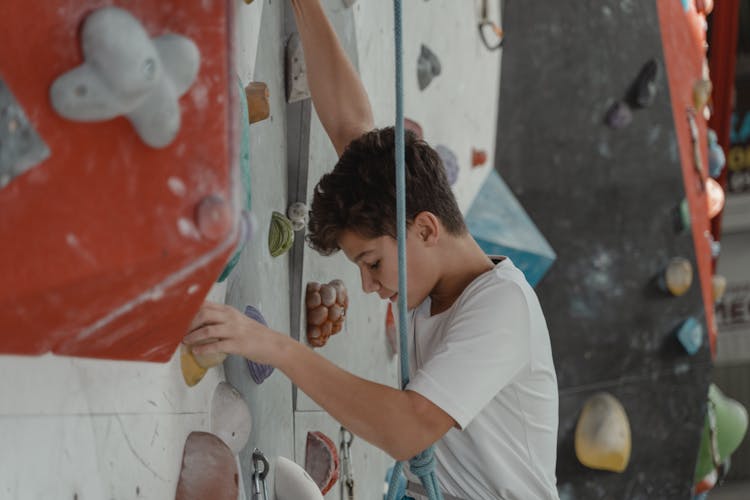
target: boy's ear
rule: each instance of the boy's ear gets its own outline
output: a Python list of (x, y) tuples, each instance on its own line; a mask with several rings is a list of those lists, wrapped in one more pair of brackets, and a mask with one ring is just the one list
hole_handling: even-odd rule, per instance
[(438, 218), (432, 213), (428, 211), (422, 211), (415, 216), (413, 225), (419, 238), (429, 246), (435, 245), (439, 239), (442, 231), (442, 227)]

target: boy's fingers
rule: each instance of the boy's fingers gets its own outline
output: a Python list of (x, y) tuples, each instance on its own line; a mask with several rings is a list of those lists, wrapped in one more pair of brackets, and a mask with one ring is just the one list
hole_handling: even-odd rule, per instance
[(213, 342), (207, 344), (197, 345), (191, 347), (192, 352), (197, 355), (206, 355), (218, 353), (231, 353), (231, 342), (227, 340), (223, 340), (219, 341)]
[(220, 310), (205, 305), (201, 307), (189, 326), (189, 333), (204, 326), (221, 323), (222, 317)]
[(184, 337), (183, 342), (188, 345), (202, 343), (210, 339), (219, 338), (217, 328), (214, 326), (208, 325), (210, 326), (201, 326), (194, 330)]

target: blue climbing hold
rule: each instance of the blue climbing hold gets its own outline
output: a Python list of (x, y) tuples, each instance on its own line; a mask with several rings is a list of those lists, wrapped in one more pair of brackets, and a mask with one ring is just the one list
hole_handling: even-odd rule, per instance
[(480, 190), (467, 215), (466, 220), (469, 231), (483, 250), (489, 255), (503, 255), (511, 258), (516, 266), (523, 271), (529, 283), (534, 286), (541, 280), (556, 259), (556, 255), (552, 248), (497, 172), (493, 169)]
[(693, 355), (697, 353), (703, 342), (704, 333), (703, 326), (698, 321), (691, 317), (690, 317), (681, 324), (676, 333), (676, 335), (680, 343), (689, 355)]
[(723, 148), (718, 143), (716, 134), (713, 130), (709, 129), (707, 134), (708, 140), (708, 151), (709, 173), (711, 177), (715, 178), (719, 177), (726, 163), (726, 157)]

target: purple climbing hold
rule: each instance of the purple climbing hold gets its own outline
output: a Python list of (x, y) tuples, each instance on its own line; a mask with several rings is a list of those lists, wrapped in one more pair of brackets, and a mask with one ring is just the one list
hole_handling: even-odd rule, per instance
[[(248, 367), (252, 378), (257, 384), (261, 384), (264, 380), (270, 376), (274, 370), (273, 366), (252, 362), (254, 361), (247, 360)], [(245, 315), (254, 320), (266, 326), (268, 325), (259, 310), (252, 306), (248, 305), (245, 309)]]
[(459, 167), (457, 157), (448, 147), (441, 145), (437, 145), (434, 149), (438, 154), (443, 164), (448, 181), (450, 185), (454, 185), (457, 180), (459, 173)]
[(630, 124), (632, 120), (632, 113), (629, 107), (625, 103), (618, 101), (611, 106), (607, 112), (605, 120), (608, 126), (614, 129), (618, 129), (623, 128)]

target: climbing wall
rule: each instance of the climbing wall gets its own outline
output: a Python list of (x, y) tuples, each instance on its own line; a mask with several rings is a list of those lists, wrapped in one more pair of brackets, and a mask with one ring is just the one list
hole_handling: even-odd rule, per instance
[[(558, 258), (536, 288), (548, 320), (560, 391), (560, 414), (557, 475), (561, 498), (689, 498), (704, 416), (710, 361), (709, 337), (715, 335), (710, 294), (709, 245), (704, 234), (709, 225), (687, 118), (694, 84), (701, 76), (702, 47), (698, 46), (692, 17), (677, 0), (630, 2), (592, 0), (569, 3), (507, 2), (504, 14), (505, 39), (497, 137), (496, 168), (554, 250)], [(629, 418), (632, 435), (632, 453), (627, 468), (620, 474), (586, 468), (577, 460), (574, 448), (575, 428), (585, 400), (603, 390), (619, 398)], [(656, 60), (659, 70), (654, 101), (646, 107), (631, 109), (632, 122), (621, 128), (608, 127), (604, 120), (613, 103), (625, 100), (629, 88), (649, 58)], [(672, 257), (685, 257), (695, 270), (692, 285), (683, 296), (674, 297), (658, 288), (658, 277)], [(691, 315), (702, 325), (705, 334), (699, 351), (691, 358), (674, 337), (675, 329)], [(686, 197), (692, 217), (692, 229), (681, 228), (677, 208)], [(705, 119), (698, 112), (695, 121), (699, 136), (705, 138)], [(704, 144), (697, 154), (706, 165)]]
[[(146, 20), (146, 31), (157, 35), (161, 30), (184, 31), (198, 39), (233, 41), (232, 53), (204, 57), (201, 68), (218, 72), (179, 101), (185, 110), (207, 112), (212, 119), (184, 120), (187, 136), (178, 135), (174, 151), (227, 167), (220, 172), (228, 199), (236, 187), (234, 167), (237, 111), (224, 99), (234, 93), (237, 75), (242, 86), (263, 81), (269, 89), (270, 117), (249, 127), (253, 234), (239, 234), (239, 203), (233, 197), (232, 231), (212, 246), (182, 241), (193, 227), (184, 222), (170, 226), (167, 240), (181, 259), (194, 252), (213, 249), (211, 265), (201, 268), (199, 289), (189, 287), (181, 293), (147, 287), (142, 302), (158, 316), (167, 315), (169, 330), (160, 329), (142, 342), (126, 342), (111, 352), (60, 351), (51, 341), (25, 353), (57, 352), (40, 356), (0, 355), (0, 497), (17, 498), (171, 498), (178, 488), (183, 450), (192, 432), (215, 432), (214, 398), (224, 377), (240, 392), (253, 419), (246, 445), (238, 451), (239, 494), (249, 494), (253, 470), (253, 448), (259, 448), (272, 464), (266, 481), (271, 498), (275, 494), (275, 457), (284, 456), (304, 465), (307, 431), (322, 431), (339, 445), (339, 425), (277, 371), (259, 385), (251, 379), (245, 359), (231, 356), (190, 389), (183, 381), (177, 344), (192, 313), (203, 297), (244, 310), (246, 305), (256, 306), (270, 326), (304, 342), (305, 318), (303, 295), (307, 281), (343, 280), (349, 291), (349, 309), (343, 330), (319, 352), (357, 375), (396, 386), (396, 365), (384, 336), (385, 304), (361, 291), (358, 271), (340, 255), (324, 259), (303, 246), (300, 232), (291, 252), (272, 258), (267, 244), (273, 211), (285, 213), (290, 202), (307, 201), (317, 178), (334, 165), (336, 157), (309, 102), (286, 103), (284, 53), (290, 31), (288, 2), (204, 2), (168, 9), (167, 3), (151, 8), (151, 2), (92, 2), (46, 11), (48, 24), (36, 26), (37, 33), (50, 24), (56, 36), (68, 36), (71, 45), (37, 43), (33, 49), (65, 54), (56, 66), (35, 68), (47, 78), (26, 88), (29, 72), (3, 71), (2, 76), (27, 110), (27, 116), (43, 140), (52, 137), (47, 154), (26, 157), (38, 162), (55, 157), (69, 128), (78, 139), (93, 132), (99, 154), (117, 138), (129, 140), (116, 151), (133, 156), (147, 151), (127, 120), (119, 118), (100, 124), (70, 124), (51, 114), (44, 91), (55, 76), (82, 62), (76, 35), (85, 13), (114, 3), (131, 9)], [(461, 207), (466, 209), (492, 168), (501, 52), (489, 52), (478, 39), (479, 10), (476, 5), (448, 0), (405, 4), (405, 57), (407, 114), (423, 126), (425, 139), (454, 151), (458, 177), (454, 188)], [(349, 8), (343, 0), (324, 0), (324, 6), (346, 50), (359, 70), (371, 99), (377, 126), (391, 126), (394, 116), (392, 2), (357, 2)], [(350, 446), (358, 499), (379, 497), (390, 457), (356, 437)], [(417, 68), (421, 44), (427, 44), (440, 60), (442, 70), (424, 91), (418, 87)], [(85, 240), (61, 235), (64, 251), (59, 272), (89, 269), (66, 264), (63, 258), (87, 260)], [(149, 171), (172, 196), (182, 201), (180, 184), (169, 181), (167, 167), (188, 168), (170, 159)], [(210, 287), (236, 245), (249, 239), (228, 280)], [(33, 168), (4, 187), (19, 198), (18, 184), (30, 189), (46, 178)], [(41, 235), (60, 238), (62, 207), (49, 203), (43, 207), (58, 218), (43, 220), (52, 230)], [(165, 363), (110, 361), (59, 356), (63, 353), (157, 360)], [(204, 134), (207, 122), (228, 129), (208, 143), (189, 134)], [(144, 184), (123, 184), (134, 198), (133, 213), (140, 211)], [(134, 324), (148, 330), (141, 320), (153, 316), (142, 312), (135, 323), (118, 314), (118, 335)], [(82, 229), (98, 228), (99, 206), (79, 221)], [(193, 225), (194, 205), (185, 201), (177, 209)], [(471, 168), (472, 148), (484, 150), (487, 161)], [(209, 155), (205, 148), (229, 138), (221, 155)], [(185, 198), (192, 203), (200, 199), (194, 186), (185, 184)], [(186, 10), (214, 28), (187, 24)], [(63, 313), (72, 311), (45, 297), (41, 304)], [(124, 253), (134, 241), (107, 240)], [(0, 335), (18, 351), (19, 336)], [(325, 498), (344, 498), (338, 483)], [(170, 272), (156, 260), (147, 271)], [(37, 107), (51, 115), (50, 123), (42, 123)], [(3, 291), (14, 298), (14, 282)], [(0, 207), (9, 208), (10, 202), (0, 196)], [(88, 172), (89, 162), (73, 166)], [(488, 13), (497, 20), (497, 5)], [(19, 249), (14, 243), (0, 252)], [(170, 152), (155, 153), (162, 160)]]

